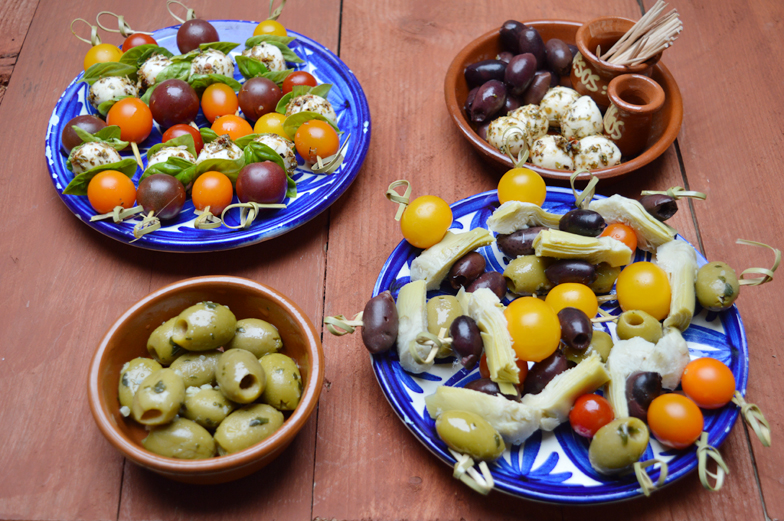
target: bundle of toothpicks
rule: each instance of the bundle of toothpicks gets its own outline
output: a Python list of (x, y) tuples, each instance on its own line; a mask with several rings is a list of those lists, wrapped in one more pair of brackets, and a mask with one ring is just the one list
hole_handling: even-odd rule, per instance
[(668, 4), (662, 0), (658, 0), (654, 6), (608, 51), (601, 56), (601, 49), (597, 47), (597, 55), (600, 59), (612, 64), (624, 66), (637, 65), (656, 55), (672, 45), (682, 31), (683, 27), (678, 14), (675, 8), (665, 15), (660, 16)]

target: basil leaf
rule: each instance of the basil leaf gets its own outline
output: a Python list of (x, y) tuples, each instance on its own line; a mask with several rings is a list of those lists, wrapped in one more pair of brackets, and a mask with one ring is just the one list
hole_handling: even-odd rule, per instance
[(291, 92), (283, 96), (276, 106), (276, 113), (285, 114), (287, 105), (293, 98), (305, 95), (306, 94), (312, 94), (326, 99), (332, 87), (332, 84), (321, 84), (314, 87), (303, 85), (294, 86)]
[(146, 158), (149, 160), (151, 156), (163, 148), (182, 146), (186, 146), (186, 150), (196, 158), (197, 156), (195, 149), (195, 143), (192, 135), (186, 133), (168, 141), (156, 144), (147, 151)]
[(287, 197), (296, 197), (297, 193), (296, 183), (291, 177), (286, 169), (282, 157), (270, 147), (261, 143), (253, 141), (244, 148), (243, 155), (245, 161), (245, 165), (257, 162), (272, 161), (279, 165), (286, 173), (287, 179)]
[(120, 100), (128, 97), (132, 97), (134, 96), (124, 95), (123, 96), (119, 96), (106, 101), (100, 104), (97, 109), (101, 115), (105, 117), (108, 113), (111, 108)]
[(198, 74), (190, 77), (187, 81), (196, 92), (199, 93), (214, 83), (223, 83), (231, 87), (236, 92), (242, 89), (242, 84), (232, 78), (218, 74)]
[(190, 63), (181, 62), (179, 63), (173, 63), (162, 70), (156, 75), (155, 82), (155, 86), (166, 80), (171, 79), (179, 79), (185, 81), (187, 81), (190, 74)]
[(336, 132), (340, 132), (340, 130), (335, 123), (324, 116), (315, 112), (303, 111), (287, 117), (283, 124), (283, 131), (290, 136), (294, 136), (301, 125), (306, 122), (312, 120), (320, 120), (326, 122), (336, 130)]
[(154, 174), (163, 174), (177, 177), (186, 170), (195, 166), (193, 163), (178, 157), (170, 157), (164, 162), (157, 163), (147, 168), (141, 177), (140, 181)]
[(208, 159), (188, 169), (183, 171), (180, 175), (176, 176), (185, 186), (195, 181), (200, 175), (209, 171), (216, 171), (221, 172), (231, 179), (232, 185), (236, 184), (237, 177), (245, 163), (242, 155), (238, 159), (234, 160), (218, 158)]
[(210, 128), (206, 127), (199, 129), (202, 139), (204, 143), (210, 143), (215, 140), (219, 137), (216, 132)]
[(132, 48), (123, 54), (118, 62), (134, 66), (138, 69), (146, 61), (154, 54), (160, 54), (170, 58), (174, 55), (167, 49), (153, 44), (144, 44)]
[(255, 77), (260, 76), (265, 73), (269, 72), (269, 70), (264, 63), (255, 58), (239, 55), (235, 57), (235, 58), (239, 71), (246, 80)]
[(119, 76), (135, 76), (137, 71), (137, 67), (128, 64), (117, 62), (105, 62), (103, 63), (97, 63), (88, 68), (81, 81), (87, 82), (91, 86), (102, 77)]
[(327, 99), (328, 94), (332, 88), (332, 84), (322, 84), (312, 87), (308, 93)]
[(92, 135), (99, 139), (104, 141), (108, 140), (115, 139), (119, 140), (121, 136), (121, 130), (119, 126), (115, 125), (105, 127)]
[(142, 101), (149, 106), (151, 94), (158, 85), (157, 83), (150, 87), (149, 87), (141, 97), (141, 101)]
[[(288, 93), (281, 98), (276, 106), (275, 111), (281, 114), (285, 115), (287, 106), (294, 96), (294, 90)], [(294, 87), (295, 90), (298, 87)]]
[(210, 49), (218, 50), (224, 54), (228, 55), (231, 51), (241, 44), (229, 42), (211, 42), (209, 43), (203, 43), (199, 45), (199, 49), (203, 51)]
[(287, 69), (282, 71), (270, 71), (266, 73), (261, 74), (260, 76), (264, 77), (275, 83), (279, 86), (281, 86), (283, 82), (290, 74), (294, 72), (294, 69)]
[(239, 147), (243, 149), (251, 142), (262, 134), (252, 133), (237, 139), (234, 143)]
[(126, 158), (118, 162), (97, 166), (80, 174), (76, 175), (66, 187), (63, 192), (64, 195), (87, 195), (87, 188), (91, 180), (99, 173), (108, 170), (116, 170), (121, 172), (128, 177), (132, 178), (136, 172), (138, 166), (134, 158)]
[(277, 42), (286, 45), (290, 44), (296, 37), (286, 36), (286, 37), (274, 35), (257, 35), (249, 38), (245, 43), (247, 49), (251, 48), (258, 45), (263, 42)]
[[(106, 127), (100, 131), (94, 134), (88, 132), (75, 125), (72, 127), (82, 141), (82, 144), (90, 142), (102, 142), (107, 144), (118, 151), (125, 149), (128, 145), (128, 143), (119, 139), (120, 135), (120, 130), (118, 126), (114, 126)], [(69, 156), (69, 162), (73, 151), (78, 149), (81, 145), (74, 148)]]
[(197, 56), (201, 53), (201, 49), (195, 49), (185, 54), (177, 55), (171, 57), (172, 63), (181, 63), (185, 62), (190, 63)]

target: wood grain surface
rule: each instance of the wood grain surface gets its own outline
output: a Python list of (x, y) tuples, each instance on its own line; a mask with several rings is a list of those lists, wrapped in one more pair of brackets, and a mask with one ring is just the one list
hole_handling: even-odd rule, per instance
[(0, 103), (4, 96), (20, 52), (38, 4), (38, 0), (8, 0), (0, 3), (0, 53)]

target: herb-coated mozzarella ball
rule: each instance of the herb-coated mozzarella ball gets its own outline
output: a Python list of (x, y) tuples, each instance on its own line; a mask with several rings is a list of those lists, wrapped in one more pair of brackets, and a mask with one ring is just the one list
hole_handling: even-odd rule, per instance
[(334, 123), (337, 123), (337, 116), (332, 106), (329, 101), (319, 96), (311, 94), (305, 94), (305, 95), (293, 98), (287, 106), (285, 116), (288, 117), (294, 114), (307, 111), (320, 114)]
[(598, 135), (584, 137), (575, 148), (574, 161), (575, 168), (579, 169), (582, 168), (593, 170), (621, 164), (621, 153), (617, 146), (606, 137)]
[(538, 105), (529, 104), (519, 108), (509, 113), (509, 117), (517, 119), (524, 123), (526, 131), (528, 135), (528, 143), (529, 147), (539, 138), (547, 134), (549, 126), (547, 117)]
[(70, 159), (72, 170), (75, 174), (80, 174), (98, 166), (119, 162), (123, 159), (118, 152), (108, 144), (101, 142), (88, 142), (72, 150)]
[(243, 56), (254, 58), (260, 61), (271, 71), (284, 71), (286, 68), (286, 64), (281, 51), (278, 47), (266, 42), (264, 42), (242, 52)]
[(147, 168), (153, 166), (154, 164), (166, 162), (171, 157), (178, 157), (192, 163), (196, 163), (196, 158), (188, 151), (186, 146), (169, 147), (165, 147), (160, 149), (151, 156), (148, 161)]
[(121, 96), (129, 96), (138, 97), (138, 89), (134, 83), (124, 77), (111, 76), (102, 78), (96, 81), (90, 88), (88, 96), (89, 101), (93, 107), (97, 108), (100, 104)]
[(234, 73), (234, 64), (231, 58), (222, 52), (216, 49), (207, 49), (195, 57), (191, 63), (190, 76), (196, 75), (217, 74), (223, 75), (232, 78)]
[(531, 151), (530, 158), (531, 162), (536, 165), (541, 167), (560, 170), (574, 170), (574, 162), (572, 157), (568, 140), (561, 136), (553, 135), (545, 135), (534, 143)]
[(540, 103), (540, 108), (545, 114), (548, 120), (550, 126), (559, 127), (561, 119), (566, 113), (569, 106), (581, 96), (577, 91), (569, 88), (557, 86), (548, 90), (544, 97)]
[[(492, 121), (488, 127), (486, 135), (488, 143), (505, 154), (507, 145), (511, 154), (517, 156), (521, 150), (525, 150), (528, 145), (528, 134), (525, 128), (525, 123), (516, 118), (506, 116), (502, 116)], [(515, 133), (514, 129), (520, 131)]]
[(208, 159), (217, 159), (215, 158), (235, 160), (241, 157), (243, 152), (237, 145), (232, 142), (228, 135), (224, 135), (209, 143), (205, 143), (203, 148), (195, 162), (198, 164)]
[(154, 54), (142, 64), (138, 71), (139, 80), (142, 88), (148, 88), (152, 86), (156, 83), (156, 78), (159, 73), (167, 67), (172, 64), (172, 60), (164, 55), (158, 54)]
[(568, 139), (574, 138), (578, 140), (589, 136), (601, 134), (603, 127), (602, 115), (596, 103), (588, 96), (583, 96), (569, 106), (565, 114), (561, 119), (561, 132), (564, 137)]
[(276, 134), (270, 133), (263, 133), (253, 140), (268, 146), (281, 156), (283, 160), (286, 170), (290, 173), (296, 169), (297, 165), (296, 157), (294, 151), (294, 143), (291, 141)]

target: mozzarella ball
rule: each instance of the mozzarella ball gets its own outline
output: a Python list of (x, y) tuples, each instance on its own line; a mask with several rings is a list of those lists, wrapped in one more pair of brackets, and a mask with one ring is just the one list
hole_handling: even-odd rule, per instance
[(215, 158), (235, 160), (241, 157), (243, 152), (237, 145), (232, 142), (228, 135), (224, 135), (209, 143), (205, 143), (195, 162), (198, 164), (208, 159), (217, 159)]
[(287, 172), (292, 173), (296, 168), (298, 164), (295, 155), (293, 142), (276, 134), (270, 133), (263, 133), (253, 140), (268, 146), (281, 156), (283, 160)]
[(107, 144), (102, 142), (88, 142), (73, 149), (70, 158), (72, 170), (74, 174), (79, 174), (87, 171), (95, 167), (115, 163), (121, 161), (122, 157), (114, 148)]
[[(528, 134), (525, 128), (525, 123), (516, 118), (506, 116), (502, 116), (492, 121), (487, 129), (487, 139), (488, 143), (505, 154), (507, 144), (510, 152), (513, 156), (517, 157), (520, 152), (528, 147)], [(516, 129), (520, 132), (513, 132), (512, 129)]]
[(171, 59), (161, 54), (154, 54), (142, 64), (138, 71), (139, 80), (142, 88), (149, 88), (155, 84), (157, 75), (172, 63)]
[(574, 148), (575, 152), (574, 157), (575, 168), (579, 169), (582, 168), (593, 170), (621, 164), (621, 152), (615, 144), (606, 137), (599, 135), (584, 137)]
[(528, 135), (528, 142), (529, 148), (539, 138), (547, 134), (549, 126), (548, 119), (538, 105), (529, 104), (519, 108), (509, 113), (509, 117), (515, 118), (523, 122), (526, 131)]
[(178, 157), (195, 164), (196, 158), (188, 151), (186, 146), (182, 145), (183, 146), (169, 147), (165, 147), (160, 149), (151, 156), (148, 161), (147, 168), (148, 168), (155, 164), (166, 162), (171, 157)]
[(601, 134), (603, 127), (602, 116), (600, 111), (593, 99), (588, 96), (582, 96), (568, 107), (566, 113), (561, 119), (561, 132), (563, 136), (568, 139), (574, 138), (579, 140), (588, 136)]
[(566, 113), (569, 106), (581, 96), (577, 91), (569, 88), (557, 86), (548, 90), (544, 97), (540, 103), (540, 108), (545, 114), (548, 120), (550, 126), (559, 127), (561, 119)]
[(337, 116), (330, 102), (323, 98), (312, 94), (305, 94), (305, 95), (293, 98), (287, 106), (285, 116), (288, 117), (296, 113), (308, 111), (320, 114), (334, 123), (337, 123)]
[(531, 151), (530, 158), (531, 162), (538, 166), (551, 169), (562, 170), (574, 170), (574, 162), (571, 155), (570, 146), (569, 142), (564, 137), (555, 135), (545, 135), (534, 143)]
[(132, 82), (124, 77), (111, 76), (98, 79), (89, 89), (88, 99), (92, 106), (97, 109), (99, 105), (105, 102), (121, 96), (129, 96), (138, 97), (139, 92), (137, 86)]
[(216, 49), (207, 49), (195, 57), (191, 63), (190, 76), (199, 75), (218, 74), (233, 78), (234, 72), (234, 64), (231, 58), (220, 51)]
[(281, 71), (286, 70), (286, 64), (281, 51), (278, 47), (266, 42), (264, 42), (242, 52), (243, 56), (255, 58), (265, 64), (266, 67), (271, 71)]

